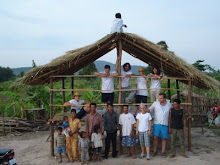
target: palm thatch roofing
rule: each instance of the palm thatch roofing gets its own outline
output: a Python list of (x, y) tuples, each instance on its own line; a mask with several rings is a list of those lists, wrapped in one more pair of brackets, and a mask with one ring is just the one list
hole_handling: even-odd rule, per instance
[[(153, 43), (135, 34), (127, 33), (120, 33), (120, 35), (113, 33), (114, 34), (109, 34), (104, 37), (96, 42), (90, 45), (77, 49), (66, 52), (66, 54), (57, 58), (53, 60), (49, 63), (45, 65), (34, 68), (30, 71), (25, 74), (19, 81), (21, 83), (34, 86), (35, 85), (44, 85), (50, 83), (50, 76), (59, 75), (70, 75), (78, 71), (92, 62), (96, 60), (112, 50), (117, 47), (117, 42), (119, 35), (122, 43), (122, 49), (129, 54), (138, 59), (151, 65), (160, 67), (165, 74), (172, 77), (180, 77), (191, 78), (193, 81), (193, 85), (199, 88), (211, 89), (220, 90), (220, 82), (200, 71), (190, 64), (189, 64), (179, 57), (176, 56), (172, 51), (164, 50), (162, 46)], [(55, 80), (58, 81), (59, 77)]]

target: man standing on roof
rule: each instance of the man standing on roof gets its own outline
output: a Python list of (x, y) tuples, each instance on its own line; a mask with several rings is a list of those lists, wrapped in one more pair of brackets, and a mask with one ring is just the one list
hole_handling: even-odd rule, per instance
[(65, 106), (71, 106), (71, 109), (75, 109), (76, 111), (76, 116), (77, 116), (76, 118), (80, 119), (88, 113), (89, 113), (89, 108), (88, 106), (82, 107), (80, 106), (85, 103), (86, 104), (90, 104), (90, 102), (88, 101), (82, 100), (80, 99), (80, 95), (77, 91), (75, 94), (74, 92), (73, 99), (69, 101), (68, 101), (63, 104)]
[(115, 15), (116, 19), (113, 21), (113, 25), (111, 29), (111, 33), (115, 33), (115, 32), (119, 33), (123, 32), (122, 26), (123, 27), (127, 28), (127, 25), (123, 24), (123, 20), (121, 18), (121, 14), (120, 13), (116, 13)]
[[(132, 76), (131, 67), (130, 63), (125, 63), (123, 66), (123, 68), (121, 72), (122, 80), (122, 89), (135, 89), (134, 87), (130, 86), (130, 77)], [(130, 90), (129, 95), (130, 96), (126, 97), (126, 93), (129, 91), (122, 91), (122, 103), (132, 103), (132, 101), (135, 95), (136, 91), (131, 91)], [(121, 58), (121, 56), (118, 56), (116, 63), (116, 67), (118, 74), (119, 72), (119, 68), (117, 67), (121, 67), (118, 64), (118, 63)]]
[(118, 73), (116, 72), (112, 72), (110, 71), (110, 67), (109, 65), (105, 65), (104, 68), (104, 72), (95, 72), (94, 75), (99, 76), (101, 77), (102, 83), (102, 97), (101, 101), (104, 103), (108, 103), (109, 102), (113, 104), (114, 100), (114, 76), (118, 76)]
[(154, 114), (154, 119), (153, 132), (154, 140), (153, 138), (153, 143), (154, 147), (153, 148), (154, 152), (153, 156), (155, 156), (157, 155), (157, 151), (158, 137), (161, 136), (162, 142), (162, 152), (161, 152), (163, 157), (166, 157), (165, 149), (166, 147), (166, 143), (169, 136), (169, 130), (168, 126), (169, 122), (169, 114), (171, 107), (172, 109), (172, 103), (171, 105), (170, 100), (167, 100), (166, 97), (165, 93), (160, 93), (158, 97), (158, 100), (153, 103), (149, 108), (148, 111), (153, 112)]

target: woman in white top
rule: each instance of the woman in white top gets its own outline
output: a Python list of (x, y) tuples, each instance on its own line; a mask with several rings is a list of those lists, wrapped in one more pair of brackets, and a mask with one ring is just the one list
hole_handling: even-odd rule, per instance
[[(139, 71), (139, 73), (140, 77), (137, 78), (136, 83), (137, 89), (135, 102), (136, 104), (143, 103), (147, 103), (148, 92), (147, 87), (148, 83), (148, 79), (144, 74), (144, 68), (142, 67), (140, 67), (138, 71)], [(134, 114), (135, 116), (138, 108), (138, 107), (139, 106), (135, 106), (134, 110)], [(138, 90), (139, 89), (141, 90)]]
[(161, 73), (159, 68), (155, 67), (153, 67), (152, 72), (153, 73), (150, 73), (147, 77), (151, 78), (150, 92), (150, 96), (151, 100), (152, 103), (157, 100), (158, 96), (160, 92), (161, 86), (161, 79), (163, 76)]

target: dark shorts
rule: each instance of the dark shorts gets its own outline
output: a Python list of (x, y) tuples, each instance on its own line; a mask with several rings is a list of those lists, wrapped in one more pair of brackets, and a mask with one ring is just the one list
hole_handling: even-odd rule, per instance
[(82, 107), (80, 111), (76, 114), (76, 118), (81, 119), (85, 116), (86, 116), (87, 112), (85, 111), (83, 107)]
[(135, 98), (136, 98), (135, 103), (147, 103), (147, 96), (136, 95)]
[(96, 154), (100, 154), (102, 151), (102, 147), (96, 147), (98, 148), (94, 148), (94, 153)]
[(134, 147), (136, 142), (134, 137), (128, 136), (123, 136), (122, 139), (122, 146), (125, 147)]
[(103, 103), (107, 103), (108, 102), (113, 103), (114, 101), (114, 92), (112, 93), (102, 93), (102, 97), (101, 100)]
[(57, 154), (62, 154), (60, 153), (66, 154), (66, 148), (64, 147), (57, 147), (56, 150)]

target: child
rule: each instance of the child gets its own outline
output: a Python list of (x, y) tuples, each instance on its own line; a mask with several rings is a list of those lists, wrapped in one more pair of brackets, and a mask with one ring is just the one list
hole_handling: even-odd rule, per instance
[(93, 151), (93, 158), (94, 160), (98, 160), (101, 161), (100, 156), (100, 152), (101, 154), (103, 144), (102, 141), (102, 137), (101, 130), (99, 125), (95, 125), (94, 128), (94, 133), (92, 133), (91, 139)]
[(56, 150), (59, 155), (60, 155), (60, 159), (59, 163), (63, 162), (62, 161), (62, 153), (65, 154), (69, 162), (69, 159), (67, 155), (65, 146), (66, 140), (65, 142), (65, 137), (62, 133), (62, 127), (58, 127), (57, 130), (58, 135), (57, 136), (55, 140), (56, 144)]
[(116, 19), (113, 21), (113, 25), (111, 29), (111, 33), (113, 33), (117, 32), (118, 33), (123, 32), (123, 31), (122, 27), (126, 27), (127, 29), (127, 26), (123, 24), (123, 20), (121, 18), (121, 14), (120, 13), (116, 13), (115, 15)]
[[(144, 68), (142, 67), (140, 67), (138, 71), (140, 76), (142, 77), (138, 77), (136, 81), (136, 83), (137, 89), (141, 89), (142, 90), (137, 90), (136, 95), (135, 103), (137, 104), (142, 103), (147, 103), (148, 92), (147, 87), (148, 83), (148, 79), (144, 74)], [(136, 114), (138, 108), (139, 107), (135, 106), (134, 113), (135, 116)], [(147, 89), (145, 90), (142, 89)]]
[(87, 165), (88, 164), (89, 156), (89, 150), (88, 152), (89, 148), (89, 140), (86, 136), (86, 132), (85, 131), (81, 131), (80, 133), (79, 146), (81, 149), (81, 162), (83, 165), (85, 161)]
[[(123, 109), (124, 113), (120, 115), (119, 119), (120, 129), (120, 136), (122, 139), (122, 145), (123, 147), (127, 147), (128, 151), (128, 157), (133, 156), (131, 157), (136, 158), (135, 155), (135, 140), (133, 130), (134, 132), (134, 125), (136, 122), (134, 116), (130, 113), (128, 113), (128, 105), (123, 105)], [(131, 153), (131, 149), (132, 151), (132, 156)]]
[(187, 158), (189, 157), (185, 154), (184, 141), (184, 134), (188, 133), (187, 132), (186, 127), (186, 123), (185, 114), (184, 110), (180, 108), (180, 103), (182, 102), (178, 99), (175, 99), (174, 102), (173, 106), (175, 106), (170, 110), (169, 117), (169, 132), (171, 135), (171, 154), (170, 158), (174, 158), (176, 153), (175, 144), (176, 146), (176, 137), (178, 137), (180, 142), (181, 154), (183, 157)]
[(69, 120), (67, 116), (64, 116), (63, 118), (63, 122), (62, 126), (63, 130), (63, 133), (67, 139), (69, 137), (70, 127), (69, 129), (69, 124), (68, 120)]
[(140, 108), (141, 112), (139, 113), (138, 114), (136, 118), (137, 119), (136, 128), (136, 135), (139, 135), (140, 144), (141, 148), (141, 152), (142, 152), (140, 156), (141, 159), (146, 156), (144, 153), (146, 148), (147, 159), (148, 160), (150, 160), (150, 144), (151, 126), (151, 121), (152, 119), (150, 113), (148, 113), (146, 112), (146, 108), (144, 104), (142, 103), (141, 102)]

